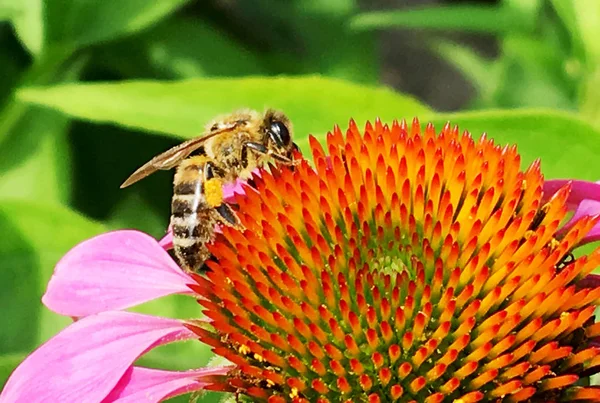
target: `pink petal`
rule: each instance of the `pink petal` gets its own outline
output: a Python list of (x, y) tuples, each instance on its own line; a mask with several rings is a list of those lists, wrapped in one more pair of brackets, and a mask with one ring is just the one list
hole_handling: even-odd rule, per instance
[(22, 362), (12, 374), (0, 396), (0, 402), (100, 402), (109, 394), (136, 359), (147, 351), (157, 346), (175, 341), (197, 337), (179, 321), (126, 312), (112, 311), (86, 317), (72, 324), (36, 350)]
[(173, 237), (172, 228), (170, 224), (167, 231), (167, 234), (159, 241), (159, 245), (165, 250), (169, 250), (173, 249)]
[(57, 313), (69, 316), (83, 316), (105, 311), (123, 309), (167, 295), (176, 293), (191, 294), (191, 290), (185, 285), (195, 282), (182, 271), (155, 239), (141, 232), (127, 230), (103, 234), (81, 243), (68, 252), (58, 263), (42, 301), (49, 308)]
[(231, 184), (227, 184), (223, 186), (223, 194), (224, 200), (227, 202), (231, 202), (233, 198), (234, 200), (235, 194), (242, 194), (244, 193), (242, 185), (246, 181), (238, 180), (237, 181)]
[[(567, 205), (570, 211), (575, 211), (569, 222), (562, 227), (561, 232), (564, 232), (571, 228), (579, 219), (585, 216), (594, 216), (600, 214), (600, 182), (595, 183), (581, 180), (553, 180), (545, 181), (544, 186), (544, 200), (566, 184), (571, 183), (571, 192), (567, 201)], [(600, 240), (600, 223), (597, 223), (592, 230), (581, 240), (580, 245)]]
[(104, 400), (103, 403), (116, 402), (122, 403), (149, 402), (159, 402), (168, 398), (202, 389), (203, 387), (211, 384), (210, 377), (222, 375), (226, 375), (231, 369), (230, 367), (220, 367), (206, 368), (184, 372), (176, 372), (137, 367), (130, 367), (113, 390)]
[[(569, 228), (578, 220), (583, 217), (588, 216), (595, 216), (600, 214), (600, 201), (590, 200), (584, 200), (579, 205), (570, 221), (563, 228)], [(581, 241), (580, 244), (585, 244), (596, 241), (600, 240), (600, 221), (591, 229)]]
[(594, 274), (589, 274), (577, 283), (577, 286), (581, 288), (596, 288), (600, 287), (600, 275)]
[(567, 201), (568, 206), (570, 211), (574, 211), (583, 200), (588, 199), (600, 201), (600, 182), (595, 183), (581, 180), (559, 179), (545, 181), (543, 187), (544, 198), (545, 200), (549, 199), (551, 195), (567, 184), (571, 182), (571, 192)]

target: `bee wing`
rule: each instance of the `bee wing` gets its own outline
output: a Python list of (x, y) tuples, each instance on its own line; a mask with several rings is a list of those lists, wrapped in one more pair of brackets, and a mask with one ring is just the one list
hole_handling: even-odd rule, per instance
[(176, 167), (179, 163), (190, 155), (194, 151), (201, 147), (205, 141), (217, 135), (233, 130), (239, 123), (237, 122), (228, 126), (212, 132), (207, 135), (188, 140), (156, 156), (138, 169), (119, 187), (124, 188), (129, 186), (148, 176), (158, 170), (168, 170)]

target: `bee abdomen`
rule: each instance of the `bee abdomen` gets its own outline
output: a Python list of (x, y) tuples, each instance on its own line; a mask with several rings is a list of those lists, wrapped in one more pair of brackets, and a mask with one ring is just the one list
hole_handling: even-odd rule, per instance
[(173, 241), (175, 252), (182, 265), (187, 269), (191, 271), (197, 271), (210, 256), (210, 253), (207, 248), (205, 243), (196, 238), (179, 238), (174, 236)]
[(173, 233), (173, 242), (175, 253), (181, 264), (188, 269), (194, 271), (198, 270), (210, 256), (206, 244), (211, 241), (214, 235), (214, 224), (210, 216), (210, 207), (206, 204), (202, 188), (201, 176), (197, 176), (196, 180), (177, 183), (174, 187), (174, 193), (171, 206), (171, 221)]

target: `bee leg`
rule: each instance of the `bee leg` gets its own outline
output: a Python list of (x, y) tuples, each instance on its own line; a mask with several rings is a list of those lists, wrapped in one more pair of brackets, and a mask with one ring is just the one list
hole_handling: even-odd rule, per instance
[(222, 204), (216, 207), (215, 210), (219, 216), (217, 219), (221, 222), (226, 225), (240, 228), (243, 227), (237, 215), (230, 206), (226, 203), (222, 203)]
[(295, 161), (283, 155), (275, 153), (267, 149), (263, 144), (252, 142), (246, 142), (245, 146), (256, 152), (260, 154), (265, 154), (285, 164), (290, 165), (294, 165)]
[[(223, 184), (220, 178), (225, 175), (224, 171), (211, 162), (207, 162), (205, 166), (205, 180), (204, 184), (205, 188), (205, 196), (216, 213), (213, 218), (227, 226), (242, 227), (241, 223), (236, 214), (228, 204), (224, 202), (222, 195), (222, 188)], [(206, 192), (210, 189), (213, 192)]]
[(205, 273), (209, 271), (210, 271), (210, 267), (208, 266), (208, 262), (210, 261), (219, 263), (218, 262), (218, 260), (211, 254), (208, 258), (204, 260), (197, 271), (193, 271), (196, 272)]
[(270, 153), (269, 155), (274, 158), (274, 159), (287, 165), (295, 165), (299, 163), (300, 162), (299, 160), (297, 161), (291, 159), (283, 155), (275, 153)]
[(267, 149), (263, 144), (254, 142), (245, 142), (244, 146), (260, 154), (268, 154), (268, 150)]
[(225, 176), (225, 171), (221, 168), (217, 166), (214, 162), (209, 161), (205, 163), (204, 172), (204, 177), (205, 181), (207, 181), (213, 179), (219, 179)]

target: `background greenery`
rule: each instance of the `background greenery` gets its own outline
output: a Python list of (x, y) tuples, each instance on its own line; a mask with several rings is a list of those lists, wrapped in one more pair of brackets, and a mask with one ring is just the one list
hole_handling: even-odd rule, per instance
[[(600, 2), (596, 0), (505, 0), (497, 2), (450, 2), (426, 7), (373, 10), (375, 2), (346, 0), (255, 0), (249, 1), (131, 0), (5, 0), (0, 3), (0, 303), (3, 321), (0, 331), (0, 383), (25, 356), (70, 321), (46, 310), (39, 302), (56, 261), (77, 242), (109, 229), (137, 228), (160, 238), (168, 224), (171, 174), (159, 173), (123, 191), (118, 186), (138, 165), (185, 138), (197, 135), (208, 119), (243, 106), (262, 110), (267, 106), (283, 109), (294, 122), (296, 139), (303, 148), (309, 133), (321, 136), (336, 123), (344, 126), (351, 116), (358, 120), (420, 117), (440, 125), (449, 120), (477, 134), (485, 130), (499, 142), (517, 143), (526, 163), (540, 156), (547, 177), (574, 177), (596, 181), (600, 175), (600, 94), (595, 89), (600, 85)], [(208, 350), (197, 342), (160, 348), (143, 359), (143, 365), (184, 369), (204, 365), (210, 358)], [(173, 297), (143, 305), (139, 311), (182, 318), (199, 316), (199, 308), (192, 300)], [(459, 113), (431, 106), (463, 87), (476, 90)], [(455, 78), (440, 80), (439, 67), (418, 60), (433, 60), (436, 55)], [(386, 88), (382, 83), (398, 84), (420, 98)], [(397, 49), (392, 58), (382, 56), (382, 49)], [(400, 38), (417, 38), (408, 47)], [(206, 395), (202, 401), (218, 400), (218, 396)], [(397, 65), (405, 66), (400, 81)]]

